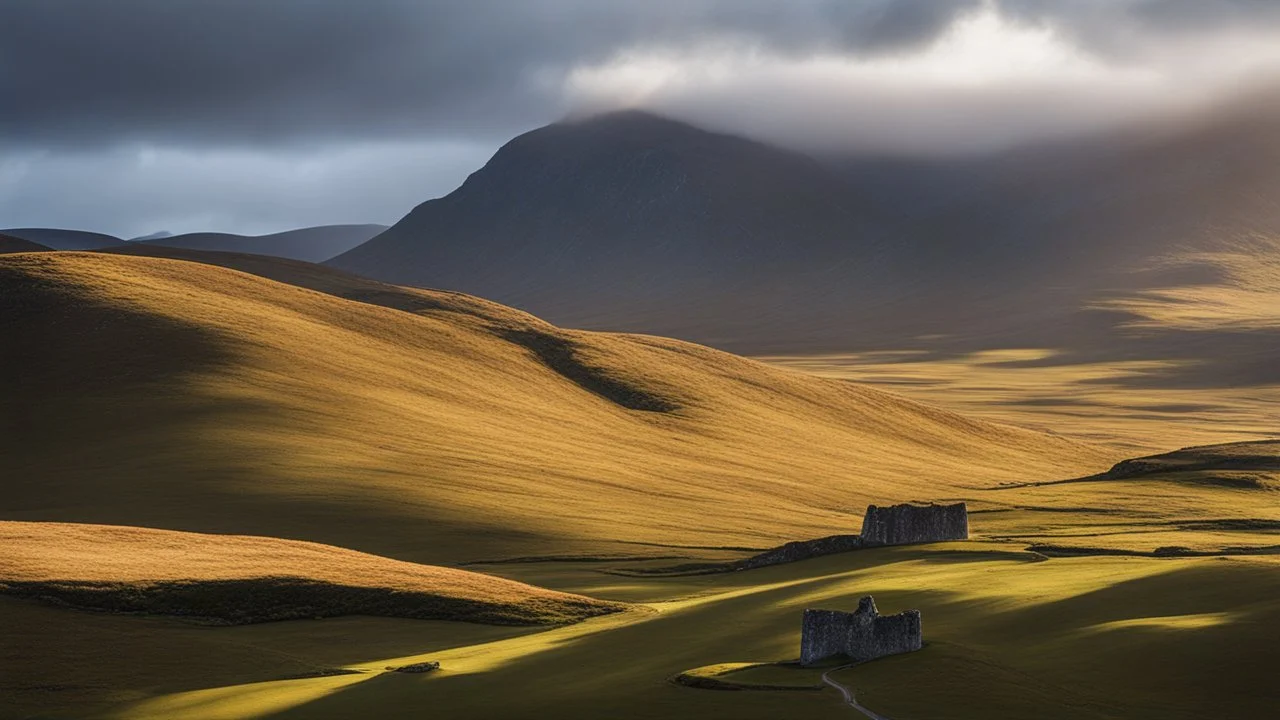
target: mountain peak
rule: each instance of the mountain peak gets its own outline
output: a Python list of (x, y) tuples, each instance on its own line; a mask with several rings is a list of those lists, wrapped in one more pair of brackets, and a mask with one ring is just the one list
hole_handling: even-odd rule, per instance
[[(688, 307), (723, 302), (725, 297), (757, 297), (764, 312), (771, 286), (791, 267), (802, 274), (833, 271), (827, 260), (842, 257), (849, 271), (842, 276), (846, 282), (872, 271), (878, 242), (869, 237), (842, 180), (809, 156), (735, 136), (717, 133), (641, 110), (624, 110), (562, 121), (514, 137), (452, 194), (422, 204), (385, 233), (330, 262), (339, 268), (399, 283), (461, 290), (536, 311), (579, 326), (592, 324), (591, 312), (682, 315)], [(644, 329), (615, 321), (617, 329)]]

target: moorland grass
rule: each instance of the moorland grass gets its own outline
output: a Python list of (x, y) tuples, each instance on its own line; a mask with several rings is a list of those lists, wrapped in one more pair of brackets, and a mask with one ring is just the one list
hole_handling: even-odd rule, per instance
[[(73, 521), (306, 539), (419, 562), (449, 563), (528, 555), (671, 552), (670, 546), (763, 546), (856, 530), (866, 504), (937, 497), (967, 486), (1081, 475), (1120, 459), (1112, 453), (1058, 437), (970, 419), (853, 384), (778, 369), (711, 349), (668, 339), (562, 330), (517, 311), (456, 293), (394, 288), (299, 262), (258, 258), (242, 261), (292, 284), (197, 262), (106, 254), (44, 253), (0, 257), (0, 328), (6, 339), (0, 370), (13, 386), (0, 401), (4, 427), (21, 431), (0, 433), (0, 472), (9, 479), (0, 519)], [(554, 342), (550, 351), (512, 333), (535, 333)]]
[[(1042, 561), (995, 546), (954, 542), (943, 546), (872, 549), (739, 573), (679, 578), (628, 578), (625, 585), (580, 563), (522, 563), (501, 569), (522, 580), (617, 600), (651, 599), (650, 612), (621, 613), (551, 630), (498, 637), (486, 626), (369, 618), (211, 628), (27, 606), (6, 606), (6, 623), (22, 622), (27, 612), (58, 612), (65, 632), (50, 634), (25, 660), (45, 677), (65, 677), (147, 696), (109, 708), (79, 700), (97, 716), (128, 718), (191, 717), (345, 718), (373, 708), (390, 718), (446, 713), (451, 717), (651, 717), (845, 718), (849, 712), (835, 692), (714, 692), (672, 685), (670, 677), (710, 665), (785, 662), (798, 656), (801, 611), (807, 607), (852, 608), (862, 594), (873, 594), (885, 610), (921, 609), (926, 649), (837, 672), (835, 679), (857, 689), (861, 703), (896, 720), (964, 720), (993, 717), (1166, 719), (1264, 717), (1277, 700), (1268, 662), (1280, 631), (1280, 572), (1275, 561), (1256, 559), (1071, 558)], [(120, 636), (120, 651), (144, 664), (159, 651), (141, 649), (148, 644), (201, 650), (166, 672), (138, 673), (93, 665), (103, 624), (146, 623), (146, 633)], [(744, 683), (809, 685), (813, 678), (801, 672), (765, 669), (739, 673)], [(363, 671), (351, 675), (280, 681), (298, 663)], [(384, 668), (425, 661), (441, 662), (440, 670), (421, 676), (387, 676)], [(235, 668), (246, 643), (269, 656)], [(160, 680), (171, 690), (160, 694), (146, 689)], [(400, 635), (398, 653), (387, 634)], [(266, 648), (288, 651), (272, 657)]]
[(514, 625), (563, 624), (625, 609), (625, 605), (547, 590), (476, 572), (409, 563), (319, 544), (271, 538), (200, 534), (114, 526), (0, 521), (0, 593), (104, 611), (169, 615), (205, 622), (237, 624), (354, 614)]

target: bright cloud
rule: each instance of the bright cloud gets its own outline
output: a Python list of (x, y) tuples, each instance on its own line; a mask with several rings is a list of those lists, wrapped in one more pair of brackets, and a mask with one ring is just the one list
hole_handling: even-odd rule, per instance
[(571, 106), (585, 112), (617, 107), (645, 108), (807, 149), (934, 154), (974, 153), (1094, 131), (1149, 117), (1166, 117), (1204, 107), (1239, 89), (1239, 85), (1280, 69), (1280, 46), (1270, 34), (1251, 37), (1243, 33), (1168, 41), (1123, 58), (1106, 57), (1081, 47), (1051, 24), (1011, 21), (989, 4), (961, 17), (929, 44), (897, 53), (867, 56), (827, 51), (801, 55), (780, 53), (748, 40), (721, 39), (692, 47), (627, 48), (601, 63), (576, 67), (565, 78), (564, 91)]

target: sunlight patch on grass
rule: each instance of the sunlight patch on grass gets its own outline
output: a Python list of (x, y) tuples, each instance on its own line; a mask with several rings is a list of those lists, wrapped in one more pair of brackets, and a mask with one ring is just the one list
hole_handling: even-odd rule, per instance
[(310, 679), (264, 682), (170, 694), (146, 700), (107, 716), (113, 720), (168, 720), (182, 717), (186, 720), (225, 720), (229, 718), (261, 718), (317, 699), (353, 684), (367, 680), (369, 676), (353, 674)]
[(1069, 362), (1047, 348), (1005, 348), (932, 359), (915, 354), (873, 352), (865, 353), (760, 357), (765, 362), (822, 377), (835, 378), (879, 386), (921, 401), (995, 421), (1039, 429), (1118, 448), (1130, 454), (1221, 442), (1274, 437), (1279, 387), (1149, 387), (1141, 381), (1188, 365), (1182, 360), (1114, 360), (1103, 362)]
[(542, 632), (426, 654), (392, 658), (351, 666), (355, 669), (379, 670), (387, 666), (405, 665), (428, 661), (441, 662), (440, 670), (432, 673), (432, 677), (446, 677), (452, 675), (466, 675), (493, 671), (516, 659), (524, 658), (571, 643), (588, 636), (651, 619), (654, 613), (643, 609), (636, 609)]
[(1172, 630), (1195, 630), (1227, 624), (1237, 619), (1236, 614), (1225, 612), (1220, 613), (1208, 613), (1155, 617), (1134, 618), (1097, 624), (1081, 629), (1081, 633), (1105, 632), (1109, 631), (1135, 629)]
[(870, 569), (848, 573), (838, 581), (826, 584), (812, 591), (790, 596), (779, 607), (801, 609), (838, 597), (852, 597), (873, 593), (910, 593), (926, 589), (947, 593), (956, 600), (982, 600), (995, 608), (1018, 608), (1047, 603), (1107, 588), (1129, 580), (1157, 575), (1175, 570), (1177, 565), (1170, 563), (1133, 562), (1128, 558), (1076, 558), (1039, 562), (996, 560), (990, 561), (942, 563), (928, 558), (889, 563)]

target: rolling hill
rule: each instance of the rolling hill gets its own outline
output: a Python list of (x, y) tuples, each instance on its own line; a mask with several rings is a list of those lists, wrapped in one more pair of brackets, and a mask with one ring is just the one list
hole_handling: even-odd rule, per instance
[(1078, 476), (1117, 459), (1113, 453), (1049, 435), (970, 419), (857, 385), (784, 371), (697, 345), (654, 337), (563, 330), (524, 313), (467, 295), (389, 286), (305, 263), (254, 256), (129, 247), (130, 252), (184, 253), (275, 278), (181, 260), (106, 254), (17, 254), (0, 259), (0, 327), (8, 341), (0, 354), (0, 370), (13, 381), (0, 406), (0, 455), (8, 484), (0, 519), (58, 520), (304, 539), (417, 562), (447, 562), (559, 553), (679, 554), (682, 546), (769, 547), (782, 541), (849, 531), (868, 502), (940, 497), (964, 486)]
[(90, 250), (122, 245), (126, 242), (113, 236), (95, 232), (49, 228), (12, 228), (10, 229), (0, 229), (0, 233), (37, 243), (56, 250)]
[(566, 623), (621, 610), (626, 606), (547, 590), (475, 572), (402, 562), (319, 544), (260, 537), (197, 534), (129, 527), (59, 523), (0, 522), (0, 537), (7, 551), (0, 563), (0, 593), (56, 601), (79, 608), (180, 616), (223, 625), (345, 615), (367, 615), (524, 625)]
[(311, 227), (259, 236), (247, 236), (223, 233), (194, 233), (142, 239), (133, 241), (176, 248), (260, 254), (314, 262), (321, 262), (354, 248), (385, 230), (386, 226), (371, 224), (335, 225)]
[(52, 250), (49, 247), (13, 236), (0, 233), (0, 254), (24, 252), (40, 252)]

